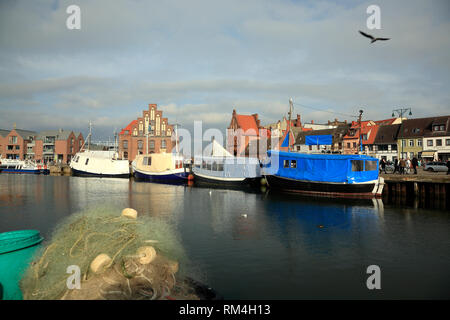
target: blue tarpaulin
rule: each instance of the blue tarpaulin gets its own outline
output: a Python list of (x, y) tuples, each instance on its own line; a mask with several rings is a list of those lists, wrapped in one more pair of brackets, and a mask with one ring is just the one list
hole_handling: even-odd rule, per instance
[(265, 168), (265, 174), (271, 174), (292, 179), (319, 182), (354, 183), (372, 181), (378, 179), (378, 159), (364, 155), (349, 155), (307, 154), (269, 150), (268, 155), (270, 160), (268, 165)]
[(310, 136), (305, 136), (306, 140), (306, 145), (332, 145), (332, 135), (308, 135)]

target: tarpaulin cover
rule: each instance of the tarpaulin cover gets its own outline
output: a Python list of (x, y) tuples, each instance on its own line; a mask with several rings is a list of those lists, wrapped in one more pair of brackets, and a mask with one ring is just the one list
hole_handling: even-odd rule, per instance
[(306, 140), (306, 145), (332, 145), (332, 135), (308, 135), (310, 136), (305, 136)]
[[(268, 163), (265, 167), (264, 173), (292, 179), (319, 182), (352, 183), (359, 183), (378, 179), (378, 159), (364, 155), (348, 155), (318, 154), (305, 154), (301, 153), (268, 150), (269, 159)], [(357, 164), (361, 165), (361, 171), (352, 171), (352, 160), (356, 160)], [(295, 160), (295, 166), (291, 163)]]

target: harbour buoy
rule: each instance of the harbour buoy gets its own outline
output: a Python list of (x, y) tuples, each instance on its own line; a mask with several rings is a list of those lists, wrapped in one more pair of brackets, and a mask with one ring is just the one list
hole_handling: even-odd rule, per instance
[(241, 216), (245, 218), (247, 218), (247, 214), (242, 214)]
[(267, 180), (265, 178), (261, 178), (260, 182), (262, 186), (265, 186), (267, 184)]
[(188, 181), (193, 181), (194, 180), (194, 176), (191, 174), (189, 174), (188, 177)]
[(126, 208), (122, 210), (122, 216), (133, 219), (137, 219), (137, 211), (134, 209), (130, 208)]
[(137, 253), (137, 254), (139, 257), (139, 263), (144, 264), (148, 264), (152, 262), (156, 257), (156, 250), (151, 246), (146, 246), (138, 248)]
[(324, 226), (322, 225), (317, 226), (320, 228), (324, 228)]
[(106, 254), (100, 254), (92, 261), (90, 265), (90, 269), (95, 273), (102, 272), (105, 266), (109, 264), (111, 262), (111, 258)]

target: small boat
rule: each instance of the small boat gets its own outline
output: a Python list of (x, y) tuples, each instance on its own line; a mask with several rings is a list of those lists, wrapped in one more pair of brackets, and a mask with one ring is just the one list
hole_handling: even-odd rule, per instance
[(139, 181), (161, 182), (178, 183), (183, 183), (188, 181), (189, 171), (189, 163), (180, 155), (169, 153), (154, 153), (152, 154), (138, 155), (132, 163), (132, 169), (135, 179)]
[(268, 151), (268, 160), (264, 165), (263, 171), (270, 189), (284, 191), (320, 196), (368, 198), (381, 197), (384, 185), (384, 179), (379, 176), (378, 163), (378, 159), (365, 155), (308, 154), (293, 152), (274, 151)]
[(43, 165), (37, 164), (31, 160), (7, 159), (0, 159), (0, 172), (7, 173), (17, 173), (40, 174), (48, 174), (49, 172), (47, 165)]
[(218, 143), (213, 139), (211, 146), (211, 156), (199, 156), (194, 159), (193, 173), (195, 183), (199, 185), (206, 185), (228, 187), (250, 185), (259, 185), (261, 177), (261, 167), (260, 162), (257, 158), (237, 157), (232, 155)]
[(118, 159), (116, 151), (83, 151), (76, 154), (70, 163), (73, 176), (90, 177), (121, 178), (128, 178), (130, 174), (129, 164), (128, 160), (122, 160)]
[[(130, 174), (129, 162), (118, 158), (117, 147), (113, 150), (99, 151), (94, 151), (90, 150), (90, 142), (92, 134), (92, 124), (90, 123), (90, 131), (86, 140), (88, 141), (88, 150), (84, 150), (85, 142), (81, 148), (80, 152), (76, 153), (69, 165), (71, 167), (73, 176), (90, 177), (113, 178), (129, 178)], [(115, 141), (117, 137), (115, 133)]]

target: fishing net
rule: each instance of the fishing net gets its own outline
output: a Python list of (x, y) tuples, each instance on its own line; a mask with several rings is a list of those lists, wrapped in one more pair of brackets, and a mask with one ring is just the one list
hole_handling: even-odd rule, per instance
[[(49, 242), (38, 251), (22, 279), (20, 285), (25, 299), (75, 299), (79, 300), (106, 299), (198, 299), (191, 282), (187, 281), (188, 261), (172, 227), (160, 219), (144, 216), (137, 217), (137, 211), (127, 208), (120, 213), (117, 209), (105, 208), (98, 208), (70, 216), (56, 228)], [(81, 285), (79, 289), (70, 289), (67, 283), (71, 274), (67, 272), (69, 266), (78, 266), (80, 271)]]

